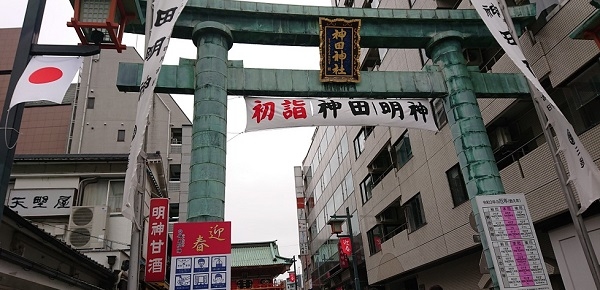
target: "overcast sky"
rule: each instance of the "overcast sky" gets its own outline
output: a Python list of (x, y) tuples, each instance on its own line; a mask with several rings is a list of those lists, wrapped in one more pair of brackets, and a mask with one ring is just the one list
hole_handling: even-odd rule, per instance
[[(245, 124), (245, 114), (242, 98), (230, 96), (228, 111), (228, 138), (227, 149), (226, 204), (225, 219), (232, 222), (233, 232), (233, 242), (247, 242), (277, 240), (281, 255), (289, 257), (299, 254), (293, 167), (301, 165), (309, 147), (314, 128), (293, 128), (235, 134), (243, 131)], [(235, 44), (229, 52), (229, 60), (244, 60), (244, 67), (292, 69), (319, 69), (318, 48), (279, 47)], [(49, 0), (47, 1), (39, 42), (45, 44), (75, 44), (79, 42), (73, 28), (66, 27), (66, 23), (73, 15), (73, 11), (68, 0)], [(4, 12), (5, 17), (0, 18), (0, 28), (21, 27), (27, 1), (20, 0), (10, 1), (5, 0), (0, 2), (0, 11)], [(188, 58), (196, 58), (196, 47), (188, 40), (172, 39), (164, 64), (177, 64), (179, 57)], [(307, 5), (330, 6), (330, 0), (264, 0), (260, 2)], [(192, 120), (193, 96), (178, 95), (174, 98)], [(143, 47), (143, 36), (127, 35), (123, 39), (127, 45), (136, 46), (140, 52)]]

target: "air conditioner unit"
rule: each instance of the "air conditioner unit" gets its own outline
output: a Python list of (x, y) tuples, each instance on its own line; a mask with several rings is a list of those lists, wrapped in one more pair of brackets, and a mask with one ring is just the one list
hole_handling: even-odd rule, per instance
[(105, 236), (108, 214), (108, 206), (74, 206), (72, 210), (69, 220), (68, 236), (66, 240), (68, 244), (78, 249), (82, 249), (105, 248)]

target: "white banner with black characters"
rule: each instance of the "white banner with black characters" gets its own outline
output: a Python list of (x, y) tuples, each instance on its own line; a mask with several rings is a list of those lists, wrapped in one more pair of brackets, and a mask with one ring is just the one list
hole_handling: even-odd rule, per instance
[(137, 159), (142, 149), (146, 127), (147, 120), (152, 102), (154, 89), (168, 46), (173, 28), (177, 19), (181, 13), (188, 0), (166, 1), (168, 0), (154, 0), (153, 5), (153, 21), (149, 36), (148, 45), (145, 55), (145, 59), (137, 109), (135, 126), (133, 132), (133, 138), (130, 148), (128, 166), (126, 175), (122, 208), (123, 216), (133, 221), (134, 216), (133, 207), (134, 201), (134, 194), (136, 190), (138, 182), (137, 169)]
[(548, 94), (544, 89), (533, 72), (523, 53), (517, 44), (506, 23), (497, 0), (470, 0), (493, 36), (516, 65), (529, 80), (542, 94), (542, 98), (537, 100), (547, 118), (549, 123), (555, 131), (560, 145), (559, 149), (564, 153), (569, 171), (569, 180), (575, 187), (579, 195), (581, 206), (579, 213), (583, 213), (594, 201), (600, 198), (600, 172), (593, 162), (592, 158), (582, 144), (571, 125)]
[(265, 98), (245, 97), (247, 116), (246, 132), (268, 129), (310, 126), (382, 126), (411, 128), (438, 131), (434, 118), (430, 102), (426, 99), (345, 99), (281, 98)]

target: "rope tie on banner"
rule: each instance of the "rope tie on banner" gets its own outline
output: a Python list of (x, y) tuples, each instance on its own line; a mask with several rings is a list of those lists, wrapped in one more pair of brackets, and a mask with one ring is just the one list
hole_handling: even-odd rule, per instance
[(11, 150), (15, 148), (17, 143), (15, 140), (15, 143), (13, 145), (9, 145), (9, 141), (8, 139), (7, 132), (8, 130), (12, 130), (16, 132), (18, 134), (20, 134), (20, 132), (14, 128), (11, 127), (10, 129), (8, 126), (8, 121), (10, 112), (10, 108), (8, 111), (7, 109), (7, 116), (5, 120), (5, 124), (4, 127), (0, 127), (4, 132), (4, 141), (6, 146), (8, 150)]

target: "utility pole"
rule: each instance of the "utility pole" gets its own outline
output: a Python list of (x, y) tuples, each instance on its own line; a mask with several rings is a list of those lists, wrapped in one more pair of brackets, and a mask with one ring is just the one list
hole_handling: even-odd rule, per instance
[(294, 273), (295, 277), (294, 282), (295, 290), (297, 290), (298, 289), (297, 284), (297, 277), (298, 279), (297, 275), (296, 262), (296, 258), (297, 257), (293, 256), (293, 261)]

